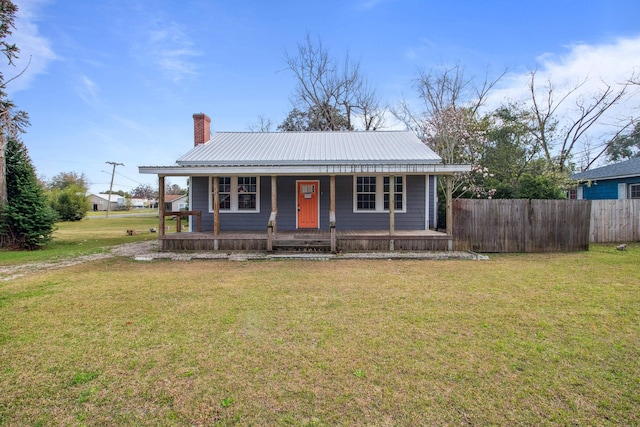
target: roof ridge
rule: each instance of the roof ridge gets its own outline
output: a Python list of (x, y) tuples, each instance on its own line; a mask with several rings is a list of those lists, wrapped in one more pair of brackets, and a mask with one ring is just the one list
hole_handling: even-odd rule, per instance
[(216, 131), (212, 133), (215, 134), (221, 133), (228, 134), (232, 133), (239, 134), (285, 134), (315, 134), (319, 133), (324, 134), (337, 134), (372, 133), (403, 133), (412, 132), (409, 130), (378, 130), (374, 131), (368, 130), (355, 130), (353, 131), (269, 131), (265, 132), (257, 131)]

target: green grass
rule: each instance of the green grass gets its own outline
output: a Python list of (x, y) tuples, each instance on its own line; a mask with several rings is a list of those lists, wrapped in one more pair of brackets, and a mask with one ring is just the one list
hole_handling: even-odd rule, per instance
[[(141, 216), (121, 213), (111, 214), (109, 218), (105, 218), (105, 213), (99, 212), (100, 216), (93, 215), (76, 222), (61, 222), (56, 224), (56, 230), (53, 235), (53, 240), (44, 248), (34, 251), (14, 251), (0, 250), (0, 266), (28, 262), (46, 261), (54, 259), (71, 257), (101, 252), (105, 247), (125, 243), (153, 239), (157, 239), (157, 234), (151, 233), (149, 229), (158, 227), (158, 220), (157, 213), (146, 213)], [(129, 228), (137, 231), (136, 235), (128, 236), (126, 232)], [(174, 226), (173, 221), (167, 221), (169, 226)]]
[(222, 261), (156, 261), (143, 263), (114, 258), (43, 273), (0, 284), (0, 425), (567, 425), (640, 425), (640, 268), (640, 246), (632, 243), (625, 252), (610, 246), (595, 246), (587, 253), (492, 256), (490, 261), (292, 261), (252, 262)]

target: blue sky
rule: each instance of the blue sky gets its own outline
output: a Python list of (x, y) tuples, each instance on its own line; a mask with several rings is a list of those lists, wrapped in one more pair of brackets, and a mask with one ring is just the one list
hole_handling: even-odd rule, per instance
[[(412, 81), (418, 70), (461, 63), (468, 77), (495, 76), (508, 67), (509, 73), (501, 83), (499, 96), (517, 99), (527, 89), (522, 80), (532, 68), (558, 82), (576, 82), (586, 77), (616, 83), (640, 71), (640, 3), (636, 0), (572, 1), (500, 1), (362, 0), (325, 1), (119, 0), (85, 1), (64, 0), (14, 0), (20, 9), (14, 39), (22, 51), (17, 69), (4, 71), (7, 78), (17, 73), (30, 57), (31, 62), (25, 73), (7, 88), (17, 105), (31, 115), (31, 126), (23, 137), (38, 174), (48, 179), (60, 172), (85, 173), (93, 193), (108, 189), (111, 171), (108, 161), (126, 164), (116, 169), (114, 188), (128, 191), (142, 183), (157, 184), (154, 176), (137, 174), (138, 165), (170, 165), (193, 145), (193, 113), (204, 112), (212, 118), (212, 131), (246, 131), (262, 115), (279, 124), (291, 108), (290, 96), (296, 83), (285, 69), (284, 52), (294, 52), (308, 34), (317, 38), (339, 58), (348, 52), (360, 65), (382, 101), (393, 105), (403, 97), (413, 99)], [(637, 97), (621, 107), (620, 115), (638, 113)]]

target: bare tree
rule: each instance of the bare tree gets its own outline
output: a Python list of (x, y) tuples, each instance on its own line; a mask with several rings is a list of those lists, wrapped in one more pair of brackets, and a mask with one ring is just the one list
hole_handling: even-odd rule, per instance
[(303, 112), (312, 111), (321, 117), (317, 122), (322, 126), (321, 130), (351, 130), (357, 127), (354, 119), (361, 118), (362, 126), (365, 130), (376, 130), (383, 124), (384, 109), (380, 105), (374, 90), (371, 89), (360, 71), (360, 62), (352, 62), (347, 53), (341, 63), (331, 57), (329, 50), (325, 49), (321, 41), (314, 42), (308, 34), (304, 44), (298, 44), (296, 54), (285, 53), (285, 61), (288, 69), (292, 71), (297, 81), (292, 100), (295, 108)]
[(485, 103), (490, 92), (505, 74), (506, 70), (496, 78), (491, 81), (487, 76), (479, 85), (475, 83), (474, 79), (465, 77), (463, 68), (460, 64), (447, 68), (435, 68), (428, 71), (420, 70), (418, 76), (413, 82), (413, 86), (421, 102), (420, 111), (416, 111), (405, 98), (392, 111), (395, 117), (402, 122), (418, 136), (421, 140), (426, 141), (439, 130), (431, 123), (434, 119), (438, 122), (440, 117), (448, 110), (457, 111), (464, 108), (472, 116), (476, 116), (479, 110)]
[(493, 190), (483, 188), (478, 178), (489, 174), (488, 170), (479, 164), (484, 145), (487, 140), (488, 123), (480, 117), (479, 110), (484, 104), (490, 91), (502, 77), (504, 73), (494, 80), (486, 79), (478, 86), (473, 79), (465, 77), (463, 68), (458, 64), (449, 68), (432, 69), (428, 71), (420, 70), (418, 76), (414, 81), (414, 87), (421, 102), (419, 109), (415, 110), (409, 102), (405, 99), (392, 111), (396, 118), (400, 120), (424, 142), (440, 155), (444, 164), (463, 163), (472, 165), (472, 172), (454, 175), (453, 190), (459, 195), (471, 195), (475, 197), (491, 197)]
[(251, 132), (271, 132), (273, 125), (271, 119), (262, 115), (258, 115), (258, 121), (249, 125), (248, 127)]
[[(561, 174), (565, 172), (572, 156), (577, 148), (581, 145), (588, 142), (588, 131), (597, 124), (602, 124), (602, 119), (606, 112), (621, 101), (626, 94), (629, 83), (624, 83), (617, 89), (604, 82), (602, 89), (588, 96), (580, 95), (580, 91), (588, 80), (586, 79), (566, 90), (561, 91), (549, 80), (540, 88), (536, 82), (536, 72), (532, 71), (530, 75), (529, 85), (530, 105), (533, 120), (530, 129), (542, 150), (553, 171)], [(574, 103), (573, 110), (569, 112), (560, 112), (572, 99)], [(603, 151), (589, 161), (589, 166), (606, 150), (606, 146)]]

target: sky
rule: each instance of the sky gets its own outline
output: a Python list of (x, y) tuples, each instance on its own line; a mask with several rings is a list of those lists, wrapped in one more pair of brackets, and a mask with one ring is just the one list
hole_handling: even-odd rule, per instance
[[(24, 71), (6, 89), (19, 108), (30, 114), (31, 125), (23, 137), (38, 176), (48, 179), (64, 171), (86, 175), (92, 193), (108, 190), (113, 168), (108, 162), (123, 163), (115, 168), (113, 189), (129, 191), (141, 184), (157, 185), (157, 176), (138, 174), (138, 166), (168, 166), (193, 146), (193, 114), (203, 112), (212, 118), (212, 131), (248, 131), (262, 115), (278, 125), (292, 108), (291, 96), (296, 84), (292, 74), (286, 70), (285, 55), (294, 52), (307, 35), (319, 40), (337, 59), (349, 54), (359, 65), (382, 102), (395, 106), (402, 98), (413, 104), (418, 102), (412, 85), (419, 71), (461, 65), (467, 78), (493, 78), (508, 70), (490, 99), (497, 106), (506, 99), (518, 100), (525, 96), (527, 75), (534, 69), (541, 80), (569, 86), (588, 79), (582, 90), (597, 89), (603, 81), (616, 86), (640, 70), (640, 2), (636, 0), (541, 0), (537, 1), (489, 0), (307, 0), (182, 0), (13, 0), (19, 6), (13, 40), (22, 51), (15, 67), (3, 67), (6, 80)], [(639, 114), (639, 98), (629, 97), (607, 120)], [(389, 117), (388, 128), (401, 126)], [(183, 186), (187, 183), (173, 178), (173, 183)]]

